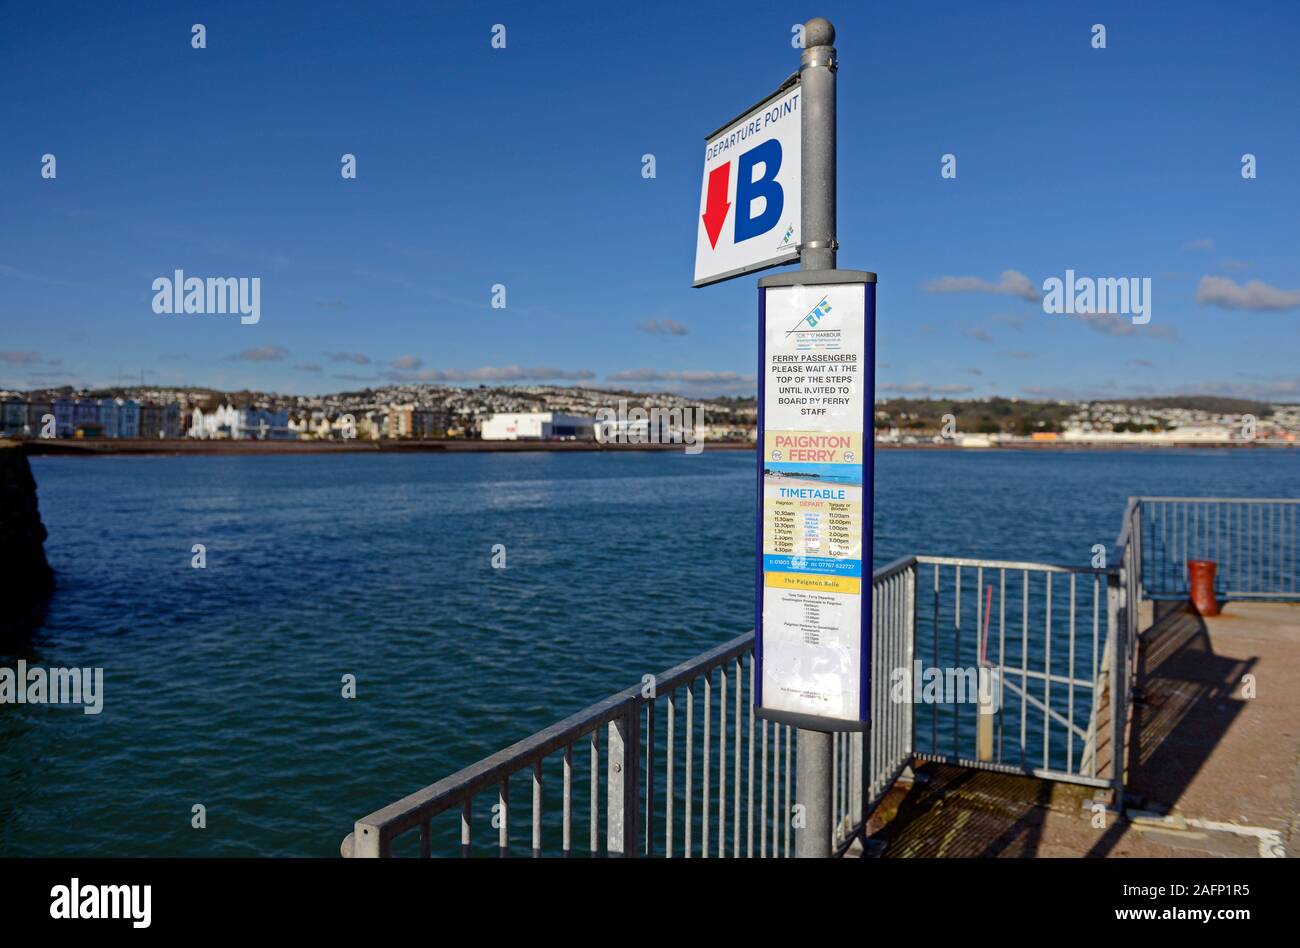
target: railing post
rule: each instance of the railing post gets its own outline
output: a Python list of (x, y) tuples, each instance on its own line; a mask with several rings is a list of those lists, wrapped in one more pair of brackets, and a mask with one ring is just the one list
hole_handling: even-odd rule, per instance
[(996, 672), (992, 667), (980, 664), (977, 668), (976, 758), (979, 762), (992, 762), (994, 758), (994, 722), (995, 708), (994, 689), (997, 685)]
[(1121, 619), (1121, 598), (1127, 578), (1124, 574), (1130, 567), (1128, 554), (1122, 561), (1119, 576), (1110, 575), (1107, 582), (1108, 598), (1107, 611), (1108, 635), (1112, 644), (1110, 675), (1110, 708), (1112, 735), (1111, 765), (1112, 769), (1111, 780), (1116, 810), (1122, 817), (1124, 805), (1124, 736), (1127, 713), (1127, 680), (1125, 655), (1127, 650), (1125, 624)]
[[(906, 587), (907, 607), (906, 624), (905, 628), (906, 644), (904, 666), (907, 674), (911, 676), (915, 657), (917, 615), (917, 590), (918, 566), (913, 556), (913, 561), (906, 571), (907, 581)], [(915, 752), (915, 724), (917, 701), (918, 696), (913, 695), (909, 703), (910, 707), (905, 719), (906, 725), (906, 737), (904, 749), (910, 765), (911, 759)]]
[(852, 824), (861, 824), (865, 836), (866, 809), (869, 798), (869, 775), (867, 767), (867, 748), (870, 732), (855, 732), (850, 734), (848, 743), (850, 756), (849, 767), (850, 791), (849, 812), (853, 814)]
[(1134, 588), (1136, 592), (1136, 600), (1134, 604), (1135, 613), (1140, 614), (1144, 591), (1143, 586), (1143, 547), (1142, 500), (1138, 499), (1134, 506), (1130, 527), (1130, 541), (1134, 549)]
[(358, 821), (354, 825), (352, 852), (353, 858), (386, 858), (392, 855), (389, 846), (380, 827), (374, 826)]
[(632, 857), (636, 855), (638, 835), (638, 778), (640, 750), (638, 708), (635, 701), (629, 701), (619, 717), (608, 723), (607, 776), (607, 856)]

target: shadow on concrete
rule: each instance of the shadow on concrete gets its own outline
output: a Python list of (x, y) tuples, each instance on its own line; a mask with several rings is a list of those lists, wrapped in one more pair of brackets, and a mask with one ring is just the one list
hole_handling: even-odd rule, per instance
[[(1166, 813), (1178, 800), (1244, 708), (1244, 699), (1234, 696), (1234, 691), (1257, 660), (1238, 660), (1215, 655), (1204, 619), (1183, 603), (1155, 603), (1154, 623), (1144, 634), (1139, 645), (1137, 679), (1128, 745), (1126, 790), (1131, 805)], [(1088, 854), (1092, 856), (1107, 856), (1124, 831), (1123, 823), (1111, 827)]]
[[(1257, 661), (1229, 659), (1215, 654), (1203, 619), (1181, 603), (1157, 604), (1153, 625), (1143, 635), (1138, 654), (1137, 685), (1128, 744), (1127, 787), (1130, 804), (1162, 812), (1176, 803), (1243, 709), (1245, 700), (1233, 696), (1234, 690)], [(896, 807), (870, 837), (884, 857), (1033, 857), (1041, 854), (1044, 822), (1050, 812), (1079, 813), (1093, 800), (1093, 788), (930, 762), (917, 768), (918, 780), (897, 799)], [(1111, 853), (1127, 829), (1126, 821), (1109, 819), (1109, 827), (1084, 855), (1101, 858)]]

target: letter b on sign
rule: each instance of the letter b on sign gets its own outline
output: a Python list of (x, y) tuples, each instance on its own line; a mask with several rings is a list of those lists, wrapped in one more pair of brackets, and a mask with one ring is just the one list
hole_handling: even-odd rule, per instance
[[(776, 226), (783, 210), (784, 196), (782, 186), (775, 180), (783, 160), (780, 140), (770, 139), (740, 156), (738, 162), (736, 190), (737, 194), (734, 239), (737, 243), (762, 234)], [(753, 216), (755, 202), (760, 198), (764, 201), (761, 211), (757, 216)], [(755, 167), (762, 165), (761, 174), (755, 181)]]

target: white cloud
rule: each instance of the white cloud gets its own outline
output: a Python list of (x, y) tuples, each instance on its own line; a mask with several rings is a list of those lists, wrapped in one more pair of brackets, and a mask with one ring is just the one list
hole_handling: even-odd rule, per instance
[(1058, 387), (1042, 386), (1022, 386), (1020, 392), (1035, 398), (1057, 401), (1076, 401), (1084, 397), (1076, 390)]
[(661, 333), (680, 336), (688, 334), (688, 327), (672, 319), (648, 319), (640, 324), (639, 328), (643, 331), (649, 333)]
[(1126, 316), (1109, 313), (1096, 314), (1075, 314), (1067, 318), (1079, 321), (1095, 331), (1105, 335), (1122, 337), (1137, 336), (1176, 342), (1179, 338), (1177, 330), (1169, 324), (1135, 324)]
[(606, 376), (606, 381), (628, 389), (640, 391), (669, 391), (699, 397), (709, 397), (721, 395), (751, 395), (756, 392), (758, 384), (756, 376), (729, 371), (699, 370), (660, 370), (649, 368), (638, 368), (615, 372)]
[(1284, 290), (1269, 285), (1259, 280), (1252, 280), (1241, 286), (1233, 278), (1217, 276), (1203, 276), (1198, 284), (1197, 301), (1203, 304), (1213, 304), (1225, 309), (1261, 311), (1283, 311), (1300, 307), (1300, 290)]
[(279, 346), (264, 346), (245, 350), (239, 353), (237, 358), (248, 362), (265, 362), (282, 360), (288, 354), (288, 350)]
[(665, 381), (699, 383), (735, 382), (753, 384), (756, 380), (754, 376), (744, 375), (735, 372), (692, 370), (666, 372), (647, 368), (619, 371), (606, 376), (607, 381), (637, 382)]
[(472, 369), (439, 369), (431, 368), (418, 371), (398, 371), (389, 373), (390, 377), (398, 381), (411, 382), (510, 382), (560, 380), (587, 380), (595, 378), (595, 373), (588, 370), (575, 370), (544, 366), (526, 367), (509, 365), (505, 366), (485, 366)]
[(1027, 276), (1015, 270), (1003, 270), (997, 283), (971, 276), (944, 276), (926, 283), (923, 288), (926, 292), (939, 293), (981, 292), (1016, 296), (1036, 303), (1042, 299), (1042, 295), (1038, 288), (1033, 285)]
[(901, 394), (940, 395), (950, 395), (970, 393), (974, 390), (971, 386), (956, 384), (948, 384), (934, 385), (930, 383), (919, 382), (901, 383), (887, 383), (879, 385), (879, 391)]

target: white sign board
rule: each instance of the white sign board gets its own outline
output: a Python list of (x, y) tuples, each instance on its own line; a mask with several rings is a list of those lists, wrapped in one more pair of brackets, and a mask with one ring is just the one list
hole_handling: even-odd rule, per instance
[(699, 287), (768, 267), (797, 261), (800, 237), (801, 87), (797, 85), (772, 97), (707, 140), (697, 227), (697, 244), (693, 285)]
[(864, 692), (869, 654), (870, 579), (871, 473), (873, 381), (869, 327), (874, 325), (874, 285), (862, 281), (817, 285), (769, 286), (762, 291), (761, 524), (760, 694), (762, 711), (793, 724), (814, 718), (846, 725), (867, 719)]

